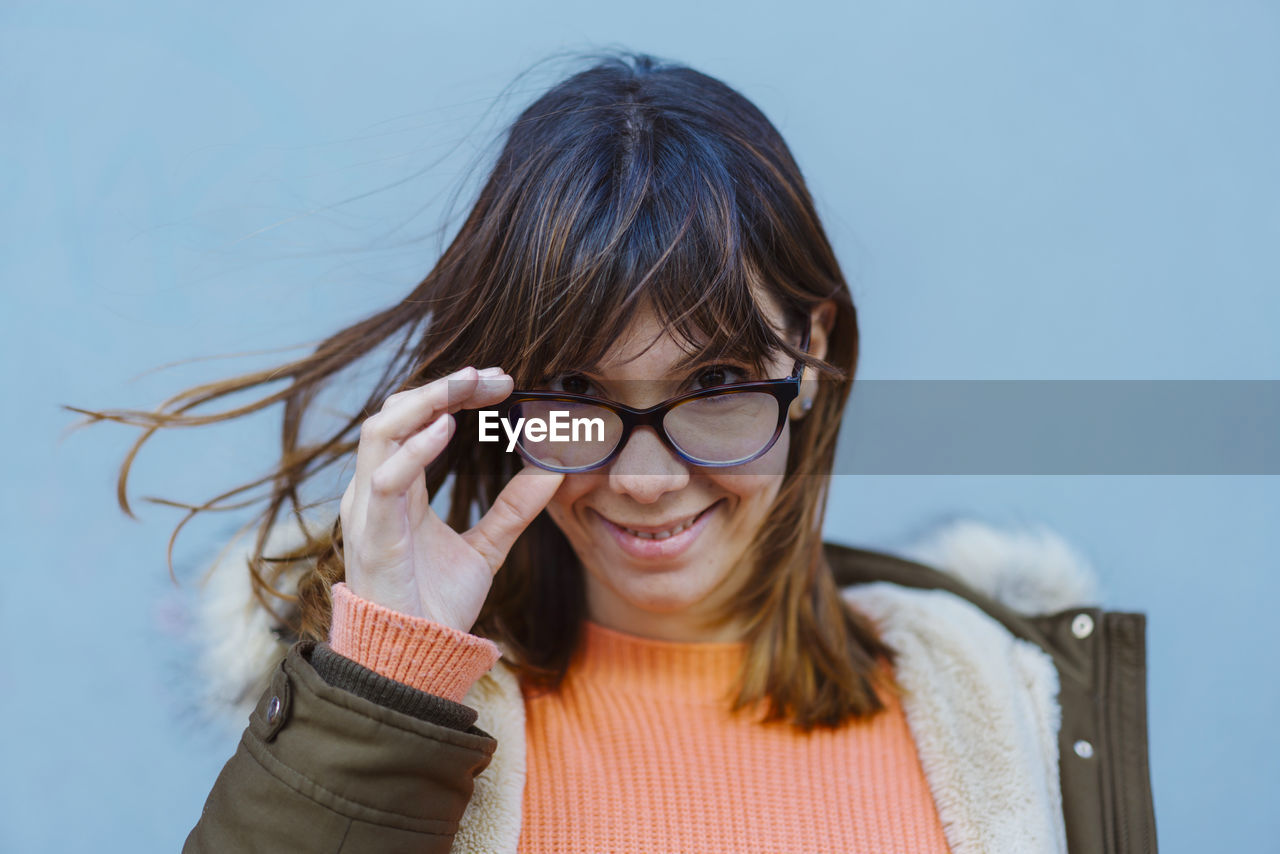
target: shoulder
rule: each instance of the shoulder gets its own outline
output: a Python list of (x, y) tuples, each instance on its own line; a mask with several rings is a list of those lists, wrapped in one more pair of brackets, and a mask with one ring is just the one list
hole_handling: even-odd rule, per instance
[(829, 544), (826, 550), (845, 600), (876, 623), (888, 642), (916, 661), (930, 659), (932, 668), (955, 670), (984, 667), (1044, 670), (1043, 661), (1053, 657), (1052, 641), (1040, 628), (1044, 619), (1080, 608), (1096, 607), (1100, 599), (1098, 577), (1089, 560), (1058, 533), (1044, 525), (1002, 528), (979, 519), (967, 518), (943, 522), (896, 553)]
[(944, 589), (981, 603), (990, 602), (1006, 610), (1029, 618), (1073, 608), (1095, 606), (1100, 600), (1098, 577), (1089, 560), (1062, 536), (1044, 524), (1002, 527), (976, 518), (958, 518), (938, 524), (901, 549), (883, 551), (832, 543), (826, 544), (826, 553), (842, 589), (882, 580), (907, 588)]

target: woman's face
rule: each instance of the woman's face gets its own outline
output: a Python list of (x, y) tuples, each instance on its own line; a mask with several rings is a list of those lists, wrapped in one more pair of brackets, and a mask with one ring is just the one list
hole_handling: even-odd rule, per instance
[[(790, 439), (789, 422), (770, 451), (752, 462), (730, 468), (707, 468), (690, 465), (674, 454), (650, 427), (638, 428), (612, 463), (598, 470), (568, 475), (546, 509), (584, 565), (589, 618), (607, 627), (642, 636), (675, 641), (738, 640), (735, 626), (709, 631), (703, 627), (703, 617), (737, 590), (750, 566), (746, 550), (768, 514), (783, 481)], [(779, 353), (764, 378), (732, 373), (710, 361), (697, 363), (678, 373), (677, 366), (687, 354), (649, 310), (640, 313), (594, 371), (559, 376), (556, 388), (599, 395), (639, 408), (650, 406), (688, 390), (729, 382), (786, 377), (795, 362)], [(815, 322), (809, 352), (825, 356), (825, 329)], [(770, 320), (781, 330), (782, 312), (774, 310)], [(807, 381), (801, 395), (812, 394)]]

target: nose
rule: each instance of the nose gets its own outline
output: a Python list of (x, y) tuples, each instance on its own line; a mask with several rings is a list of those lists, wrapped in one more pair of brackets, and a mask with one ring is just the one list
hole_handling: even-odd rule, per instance
[(688, 466), (665, 446), (653, 428), (645, 426), (636, 429), (618, 456), (609, 467), (608, 482), (611, 489), (618, 494), (627, 496), (642, 504), (655, 503), (666, 493), (682, 489), (690, 482)]

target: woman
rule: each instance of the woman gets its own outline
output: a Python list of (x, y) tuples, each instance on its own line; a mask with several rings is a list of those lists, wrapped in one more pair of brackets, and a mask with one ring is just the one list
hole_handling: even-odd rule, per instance
[[(238, 749), (217, 780), (183, 851), (1068, 851), (1155, 850), (1146, 764), (1142, 616), (1075, 607), (1024, 615), (930, 567), (870, 551), (824, 546), (820, 530), (838, 428), (858, 363), (855, 306), (796, 165), (774, 126), (744, 97), (709, 76), (643, 56), (609, 57), (553, 87), (518, 117), (472, 211), (434, 269), (401, 303), (341, 332), (303, 361), (190, 394), (192, 405), (288, 375), (291, 387), (224, 418), (285, 399), (285, 449), (250, 564), (257, 597), (287, 602), (281, 629), (293, 642), (264, 687)], [(299, 425), (317, 391), (338, 372), (397, 335), (401, 347), (362, 411), (325, 441), (302, 446)], [(357, 452), (337, 517), (280, 555), (266, 549), (278, 512), (308, 477)], [(584, 428), (575, 441), (552, 438), (546, 423), (565, 415)], [(447, 486), (449, 511), (440, 519), (429, 501)], [(156, 415), (159, 426), (197, 422), (181, 415)]]

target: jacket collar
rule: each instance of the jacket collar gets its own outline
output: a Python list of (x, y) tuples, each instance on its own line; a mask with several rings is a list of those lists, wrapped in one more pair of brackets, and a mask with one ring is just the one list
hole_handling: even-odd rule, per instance
[[(878, 624), (887, 641), (900, 651), (897, 675), (904, 688), (903, 707), (952, 851), (1066, 851), (1058, 763), (1058, 674), (1051, 656), (1027, 637), (1025, 618), (1098, 602), (1098, 581), (1087, 561), (1047, 527), (1002, 530), (981, 521), (964, 519), (946, 522), (895, 554), (835, 545), (826, 550), (844, 597)], [(289, 644), (274, 633), (270, 617), (253, 599), (245, 569), (248, 544), (225, 550), (202, 582), (203, 592), (187, 623), (197, 652), (206, 716), (237, 732)], [(501, 661), (474, 685), (463, 702), (480, 712), (476, 723), (499, 743), (490, 765), (480, 774), (453, 845), (457, 852), (515, 852), (525, 778), (524, 705), (514, 674)], [(291, 525), (272, 531), (272, 544), (297, 538)]]

